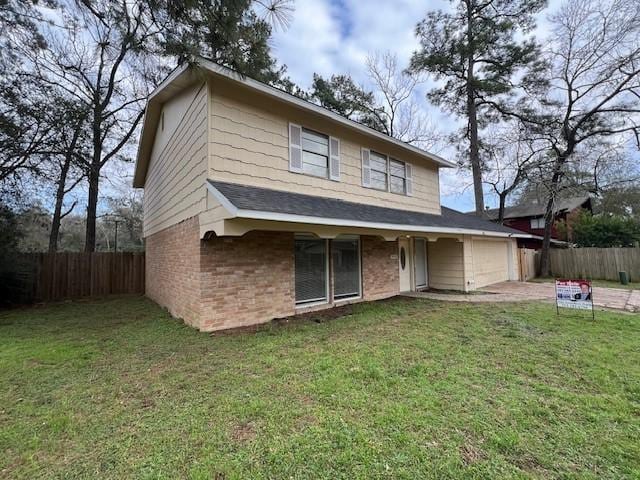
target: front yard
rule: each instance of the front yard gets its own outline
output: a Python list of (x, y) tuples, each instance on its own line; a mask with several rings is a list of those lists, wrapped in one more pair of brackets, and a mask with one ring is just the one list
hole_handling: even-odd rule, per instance
[(597, 312), (595, 323), (585, 314), (569, 311), (557, 318), (553, 304), (456, 304), (400, 299), (355, 307), (349, 316), (317, 322), (309, 320), (252, 333), (210, 337), (182, 325), (144, 298), (118, 298), (108, 300), (72, 303), (0, 313), (0, 477), (7, 478), (406, 478), (639, 478), (640, 465), (640, 315)]

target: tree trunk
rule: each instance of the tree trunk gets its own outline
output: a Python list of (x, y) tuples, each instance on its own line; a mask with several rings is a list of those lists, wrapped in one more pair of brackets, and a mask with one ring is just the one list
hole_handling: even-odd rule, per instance
[(473, 56), (474, 52), (473, 46), (474, 42), (473, 31), (473, 18), (472, 7), (470, 3), (467, 4), (467, 37), (469, 53), (467, 59), (468, 63), (467, 78), (467, 108), (470, 148), (470, 159), (474, 188), (475, 207), (476, 215), (483, 217), (485, 216), (484, 196), (483, 189), (481, 165), (479, 150), (478, 130), (477, 107), (475, 102), (474, 71), (474, 60)]
[(65, 193), (66, 180), (71, 163), (71, 157), (67, 154), (61, 168), (56, 191), (56, 198), (50, 234), (48, 252), (53, 253), (57, 251), (59, 231), (62, 215), (62, 210)]
[(550, 244), (554, 215), (553, 209), (558, 185), (561, 177), (562, 167), (567, 157), (563, 156), (557, 159), (555, 163), (554, 172), (549, 185), (549, 196), (546, 207), (545, 214), (545, 224), (542, 248), (540, 260), (540, 275), (544, 277), (551, 275), (550, 266)]
[(545, 214), (545, 224), (542, 248), (540, 262), (540, 275), (543, 277), (547, 277), (551, 274), (550, 267), (550, 243), (553, 220), (553, 211), (554, 199), (551, 195), (547, 203)]
[(85, 252), (94, 252), (96, 245), (96, 228), (97, 208), (99, 188), (99, 168), (92, 166), (89, 172), (88, 177), (89, 188), (88, 193), (87, 213), (86, 224), (85, 247)]
[(510, 192), (506, 191), (505, 191), (499, 194), (499, 200), (498, 219), (498, 223), (502, 225), (504, 220), (504, 214), (506, 199), (507, 194)]
[(95, 252), (96, 242), (96, 229), (97, 207), (99, 191), (99, 181), (100, 171), (102, 167), (102, 148), (101, 135), (102, 137), (101, 121), (102, 111), (99, 93), (95, 93), (92, 124), (92, 137), (93, 151), (87, 177), (89, 186), (87, 204), (86, 232), (85, 237), (85, 252), (91, 253)]

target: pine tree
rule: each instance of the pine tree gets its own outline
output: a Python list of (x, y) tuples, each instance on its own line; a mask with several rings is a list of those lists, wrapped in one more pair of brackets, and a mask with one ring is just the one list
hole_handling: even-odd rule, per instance
[(485, 124), (514, 111), (514, 101), (519, 90), (540, 88), (544, 82), (538, 74), (544, 65), (539, 60), (539, 49), (534, 39), (517, 40), (516, 35), (529, 33), (535, 25), (533, 16), (546, 5), (546, 0), (452, 0), (454, 7), (452, 12), (432, 11), (416, 26), (421, 48), (413, 54), (410, 69), (415, 72), (428, 72), (437, 80), (444, 80), (444, 84), (429, 91), (428, 98), (434, 103), (468, 120), (465, 135), (468, 139), (469, 161), (473, 176), (476, 213), (482, 216), (484, 209), (479, 129)]

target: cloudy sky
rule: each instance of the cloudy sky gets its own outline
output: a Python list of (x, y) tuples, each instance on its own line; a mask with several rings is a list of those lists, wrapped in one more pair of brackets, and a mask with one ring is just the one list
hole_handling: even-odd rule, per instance
[[(441, 0), (295, 0), (291, 21), (288, 29), (276, 31), (272, 41), (273, 53), (280, 63), (285, 64), (293, 81), (308, 89), (314, 72), (327, 76), (344, 73), (349, 74), (359, 83), (370, 88), (366, 74), (365, 59), (369, 53), (389, 51), (396, 53), (403, 66), (407, 64), (412, 53), (419, 45), (414, 33), (416, 24), (424, 17), (427, 10), (450, 8), (450, 2)], [(458, 170), (444, 169), (441, 181), (442, 200), (445, 205), (462, 210), (473, 210), (473, 199), (469, 174)], [(424, 107), (434, 122), (446, 130), (454, 129), (458, 120), (428, 104), (423, 95), (430, 86), (427, 82), (418, 94), (424, 103)], [(540, 18), (538, 37), (545, 36), (544, 18)], [(453, 160), (454, 151), (450, 149), (439, 153)], [(559, 0), (551, 0), (552, 7)]]

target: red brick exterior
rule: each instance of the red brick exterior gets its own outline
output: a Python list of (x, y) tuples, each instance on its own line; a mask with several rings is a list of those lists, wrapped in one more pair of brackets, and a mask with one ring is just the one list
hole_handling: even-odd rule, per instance
[(173, 316), (181, 318), (188, 324), (200, 328), (200, 246), (198, 217), (193, 217), (146, 238), (145, 243), (146, 279), (146, 295), (160, 305), (166, 308)]
[(399, 293), (399, 276), (398, 253), (398, 244), (394, 241), (386, 241), (378, 237), (368, 236), (361, 236), (362, 260), (363, 290), (364, 300), (373, 300), (390, 297)]
[(294, 234), (290, 232), (250, 232), (242, 237), (216, 238), (202, 242), (201, 255), (201, 272), (202, 330), (218, 330), (266, 322), (274, 318), (289, 316), (295, 314), (294, 259)]
[[(317, 310), (334, 306), (333, 302), (304, 309), (295, 309), (295, 283), (294, 232), (250, 232), (241, 237), (217, 237), (200, 241), (198, 219), (194, 217), (148, 237), (146, 241), (146, 280), (147, 296), (187, 323), (203, 331), (212, 331), (246, 326), (267, 322), (274, 318), (289, 316), (301, 311)], [(396, 242), (389, 242), (377, 237), (363, 236), (361, 240), (363, 300), (372, 300), (384, 298), (399, 294), (399, 275)]]

